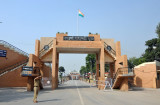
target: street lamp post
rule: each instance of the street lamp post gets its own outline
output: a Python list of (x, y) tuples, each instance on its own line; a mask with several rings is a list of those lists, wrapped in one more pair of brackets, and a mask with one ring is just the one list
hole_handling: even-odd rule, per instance
[[(159, 74), (156, 69), (157, 74), (156, 72), (157, 76), (156, 83), (156, 87), (157, 87), (157, 83), (158, 81), (157, 80), (159, 80)], [(158, 52), (155, 51), (155, 58), (156, 62), (160, 60), (157, 58), (156, 57), (156, 56)], [(154, 51), (157, 47), (155, 46), (153, 46)]]
[(156, 46), (153, 46), (154, 51), (156, 48)]
[[(157, 57), (157, 52), (155, 50), (155, 58), (153, 58), (157, 61), (156, 55)], [(154, 51), (157, 47), (155, 46), (153, 46)]]

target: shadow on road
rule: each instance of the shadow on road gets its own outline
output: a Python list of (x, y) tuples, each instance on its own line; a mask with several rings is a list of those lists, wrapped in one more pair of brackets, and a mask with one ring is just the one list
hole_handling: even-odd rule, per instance
[(28, 92), (27, 93), (26, 88), (0, 88), (0, 102), (7, 102), (19, 100), (29, 97), (33, 97), (33, 92)]
[(133, 87), (128, 90), (130, 91), (144, 91), (146, 89), (139, 87)]
[(46, 100), (38, 101), (39, 102), (43, 102), (56, 101), (60, 101), (62, 99), (48, 99), (50, 100)]
[(77, 89), (77, 87), (80, 88), (90, 88), (90, 86), (62, 86), (64, 87), (60, 86), (59, 86), (57, 90), (66, 89)]
[[(25, 87), (20, 87), (16, 88), (0, 88), (0, 102), (6, 102), (17, 101), (27, 98), (31, 97), (32, 98), (33, 98), (34, 92), (33, 91), (29, 92), (27, 90)], [(52, 89), (50, 88), (43, 88), (45, 89), (41, 90), (39, 94), (44, 94), (50, 92), (48, 91), (52, 91)], [(51, 101), (55, 101), (59, 99), (54, 99)], [(52, 100), (47, 100), (50, 101)]]

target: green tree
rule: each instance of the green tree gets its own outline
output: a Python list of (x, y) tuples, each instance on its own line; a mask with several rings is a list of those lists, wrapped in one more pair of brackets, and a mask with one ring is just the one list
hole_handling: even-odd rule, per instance
[(157, 44), (158, 40), (159, 39), (155, 38), (147, 41), (146, 42), (145, 44), (147, 47), (144, 54), (143, 53), (142, 57), (145, 58), (146, 62), (149, 62), (154, 61), (156, 56), (154, 56), (158, 53), (157, 52), (156, 50), (159, 48), (155, 49), (153, 48), (155, 47), (159, 47), (157, 46), (158, 42)]
[(129, 68), (133, 68), (140, 63), (138, 62), (139, 60), (139, 58), (133, 57), (131, 58), (129, 58), (128, 62), (128, 66)]
[(87, 70), (85, 66), (81, 66), (80, 73), (82, 75), (88, 72), (87, 71)]
[(160, 23), (159, 23), (156, 28), (156, 31), (158, 38), (154, 38), (150, 40), (146, 41), (145, 45), (147, 46), (147, 49), (146, 49), (144, 54), (141, 56), (144, 58), (143, 61), (145, 59), (146, 62), (150, 62), (156, 60), (160, 61), (158, 60), (160, 60), (159, 56), (160, 58)]
[(159, 23), (156, 28), (156, 32), (159, 39), (160, 37), (160, 23)]
[(137, 65), (141, 64), (145, 62), (146, 62), (146, 58), (142, 57), (141, 56), (138, 60), (138, 64)]
[(138, 58), (134, 57), (130, 58), (128, 60), (128, 66), (129, 68), (133, 68), (138, 65), (142, 63), (146, 62), (146, 59), (143, 57)]
[(109, 65), (109, 64), (105, 64), (105, 72), (109, 72), (109, 68), (110, 70)]
[(96, 55), (94, 54), (88, 54), (86, 58), (86, 68), (87, 72), (91, 71), (89, 72), (94, 73), (96, 72)]
[(59, 68), (59, 72), (63, 72), (61, 73), (65, 72), (65, 70), (63, 66), (60, 66)]
[(143, 55), (139, 58), (134, 58), (134, 57), (128, 60), (128, 63), (129, 67), (133, 68), (135, 66), (145, 62), (151, 62), (155, 60), (156, 60), (160, 61), (160, 57), (159, 59), (160, 55), (160, 23), (159, 23), (156, 28), (156, 31), (155, 31), (157, 35), (158, 38), (154, 38), (149, 40), (145, 42), (145, 46), (147, 46), (147, 47), (144, 54), (141, 54)]
[(65, 70), (63, 66), (60, 66), (59, 69), (61, 81), (62, 83), (62, 76), (64, 72), (65, 74)]

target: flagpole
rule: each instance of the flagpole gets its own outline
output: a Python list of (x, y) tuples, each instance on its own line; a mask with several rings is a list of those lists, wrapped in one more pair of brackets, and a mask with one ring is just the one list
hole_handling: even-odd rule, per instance
[(78, 17), (79, 13), (79, 9), (78, 8), (77, 20), (77, 37), (78, 35), (78, 24), (79, 20)]

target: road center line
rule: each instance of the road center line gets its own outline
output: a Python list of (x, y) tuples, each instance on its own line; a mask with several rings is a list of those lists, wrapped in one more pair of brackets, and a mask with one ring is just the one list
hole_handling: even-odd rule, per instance
[(79, 90), (77, 84), (76, 80), (75, 82), (77, 89), (78, 93), (81, 103), (81, 105), (84, 105), (84, 102)]

